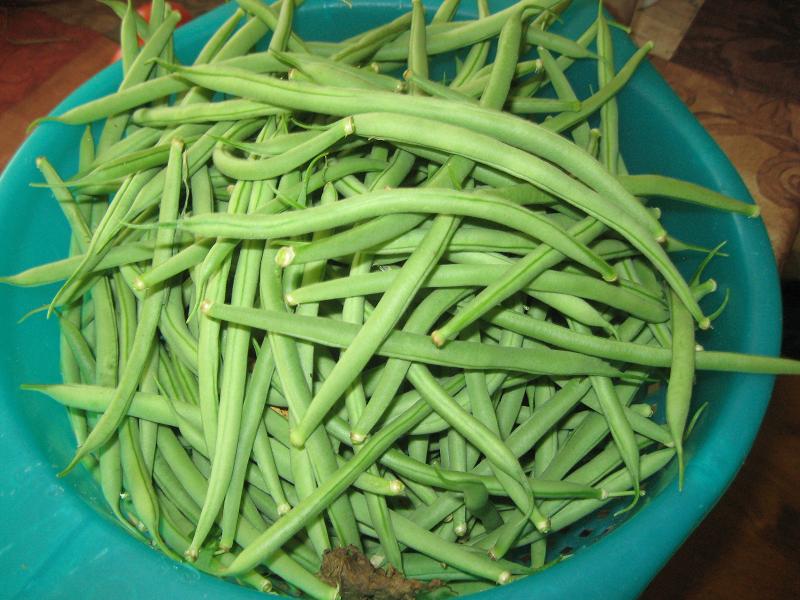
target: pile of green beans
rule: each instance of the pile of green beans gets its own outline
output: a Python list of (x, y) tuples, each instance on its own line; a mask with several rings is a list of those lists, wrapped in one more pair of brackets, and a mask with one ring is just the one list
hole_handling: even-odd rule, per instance
[[(79, 145), (79, 171), (65, 178), (43, 157), (36, 163), (72, 230), (70, 257), (1, 279), (25, 287), (64, 281), (47, 310), (60, 320), (62, 384), (27, 386), (67, 406), (78, 449), (64, 474), (80, 464), (96, 477), (111, 511), (125, 528), (176, 559), (253, 587), (325, 599), (338, 598), (340, 589), (316, 576), (327, 550), (353, 545), (377, 567), (392, 567), (409, 578), (446, 581), (456, 593), (499, 585), (543, 569), (553, 554), (549, 536), (620, 496), (623, 511), (638, 502), (642, 483), (676, 458), (683, 483), (683, 441), (691, 428), (693, 383), (696, 369), (800, 374), (800, 362), (701, 350), (694, 337), (721, 313), (704, 314), (699, 302), (718, 287), (699, 270), (688, 282), (675, 267), (673, 252), (716, 253), (670, 237), (646, 199), (657, 196), (756, 217), (759, 208), (666, 176), (629, 174), (619, 150), (619, 114), (616, 98), (652, 46), (646, 44), (615, 72), (610, 26), (603, 14), (575, 40), (547, 31), (569, 4), (562, 0), (524, 0), (491, 14), (486, 0), (477, 0), (477, 19), (454, 20), (459, 0), (446, 0), (428, 15), (419, 0), (392, 22), (337, 43), (302, 40), (292, 29), (297, 1), (237, 0), (238, 7), (187, 66), (177, 63), (171, 42), (178, 15), (161, 0), (147, 22), (120, 1), (105, 2), (120, 15), (123, 79), (117, 91), (46, 120), (87, 127)], [(566, 75), (577, 61), (596, 64), (599, 87), (580, 99)], [(647, 404), (647, 387), (666, 382), (664, 416)], [(428, 64), (434, 55), (458, 56), (449, 74), (433, 75)], [(266, 37), (268, 50), (254, 49)]]

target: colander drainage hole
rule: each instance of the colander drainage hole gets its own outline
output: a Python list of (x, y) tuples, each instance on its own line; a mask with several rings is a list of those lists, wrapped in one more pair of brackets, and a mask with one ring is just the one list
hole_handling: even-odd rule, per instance
[(593, 532), (591, 529), (583, 529), (579, 534), (580, 537), (585, 538), (589, 537)]

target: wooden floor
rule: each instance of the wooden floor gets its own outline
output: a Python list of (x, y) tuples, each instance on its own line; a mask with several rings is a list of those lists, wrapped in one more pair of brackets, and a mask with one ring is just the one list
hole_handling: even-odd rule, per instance
[[(657, 67), (730, 156), (763, 210), (770, 237), (786, 276), (800, 272), (800, 260), (791, 252), (800, 214), (800, 3), (779, 1), (707, 0), (671, 62), (657, 62)], [(643, 598), (658, 599), (800, 598), (800, 383), (797, 378), (780, 379), (760, 435), (737, 480), (712, 513), (649, 587)], [(93, 0), (62, 0), (24, 9), (0, 8), (0, 169), (23, 139), (25, 128), (32, 119), (47, 113), (67, 92), (110, 61), (114, 53), (117, 22), (108, 9)], [(219, 2), (214, 0), (185, 0), (181, 3), (196, 15)], [(785, 296), (786, 310), (800, 313), (800, 293), (792, 291)], [(796, 319), (785, 319), (793, 324), (785, 347), (800, 348)]]

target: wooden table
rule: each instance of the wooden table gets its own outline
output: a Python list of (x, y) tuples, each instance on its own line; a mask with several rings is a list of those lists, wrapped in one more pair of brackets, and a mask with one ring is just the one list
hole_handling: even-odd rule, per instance
[[(649, 587), (643, 597), (650, 599), (800, 598), (800, 389), (797, 378), (780, 378), (760, 436), (738, 478), (711, 514)], [(762, 208), (768, 231), (780, 264), (789, 259), (798, 224), (800, 193), (800, 105), (791, 88), (800, 80), (783, 78), (783, 89), (768, 89), (747, 83), (761, 76), (756, 65), (743, 81), (734, 66), (743, 64), (735, 46), (727, 47), (726, 39), (739, 39), (735, 23), (728, 31), (704, 13), (714, 11), (760, 10), (741, 0), (708, 0), (673, 62), (656, 65), (728, 154)], [(47, 112), (71, 90), (109, 62), (117, 50), (114, 17), (92, 0), (72, 0), (52, 3), (35, 9), (5, 9), (0, 46), (0, 132), (0, 168), (23, 140), (28, 123)], [(724, 61), (701, 61), (699, 47), (707, 47), (714, 41), (718, 51), (737, 58), (727, 71)], [(182, 3), (196, 14), (217, 3), (212, 0), (189, 0)], [(776, 21), (785, 18), (776, 6)], [(779, 28), (773, 37), (784, 35)]]

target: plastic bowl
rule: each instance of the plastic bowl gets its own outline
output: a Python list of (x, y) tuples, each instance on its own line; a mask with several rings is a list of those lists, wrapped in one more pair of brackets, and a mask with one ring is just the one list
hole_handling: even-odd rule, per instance
[[(54, 474), (67, 463), (75, 448), (64, 410), (40, 396), (18, 390), (23, 382), (58, 382), (57, 323), (37, 316), (17, 325), (17, 320), (30, 309), (48, 302), (56, 288), (20, 289), (0, 287), (0, 335), (5, 347), (0, 359), (0, 500), (2, 507), (0, 570), (4, 575), (3, 597), (28, 598), (186, 598), (255, 598), (257, 593), (200, 573), (189, 566), (175, 563), (132, 538), (113, 522), (91, 477), (81, 468), (63, 480)], [(484, 599), (635, 598), (720, 498), (740, 467), (754, 439), (770, 397), (774, 377), (703, 373), (698, 379), (694, 401), (711, 403), (686, 448), (689, 460), (684, 492), (678, 493), (674, 465), (648, 482), (646, 499), (624, 521), (596, 515), (559, 534), (551, 545), (553, 553), (566, 551), (574, 556), (536, 575), (480, 595)], [(775, 261), (762, 221), (681, 206), (664, 204), (664, 220), (672, 234), (710, 247), (725, 239), (730, 258), (715, 260), (708, 273), (732, 291), (731, 304), (702, 342), (706, 347), (773, 355), (779, 350), (781, 314)], [(651, 66), (645, 64), (619, 97), (622, 126), (621, 144), (630, 172), (655, 172), (687, 179), (741, 199), (750, 197), (728, 159)], [(67, 228), (49, 192), (27, 186), (40, 179), (33, 158), (45, 153), (62, 174), (74, 173), (80, 129), (51, 124), (40, 126), (22, 146), (0, 179), (0, 273), (11, 273), (64, 255), (68, 241)], [(370, 0), (349, 8), (337, 0), (306, 0), (295, 16), (299, 33), (308, 39), (340, 39), (408, 10), (407, 3)], [(233, 8), (230, 3), (186, 25), (176, 35), (176, 51), (186, 61)], [(57, 113), (113, 90), (120, 79), (120, 67), (115, 64), (88, 81), (55, 109)], [(568, 31), (576, 34), (594, 18), (597, 3), (579, 1), (569, 10)], [(590, 66), (577, 64), (569, 73), (581, 96), (595, 80)], [(632, 54), (633, 46), (619, 31), (614, 32), (619, 63)], [(690, 274), (698, 255), (679, 258), (681, 268)]]

